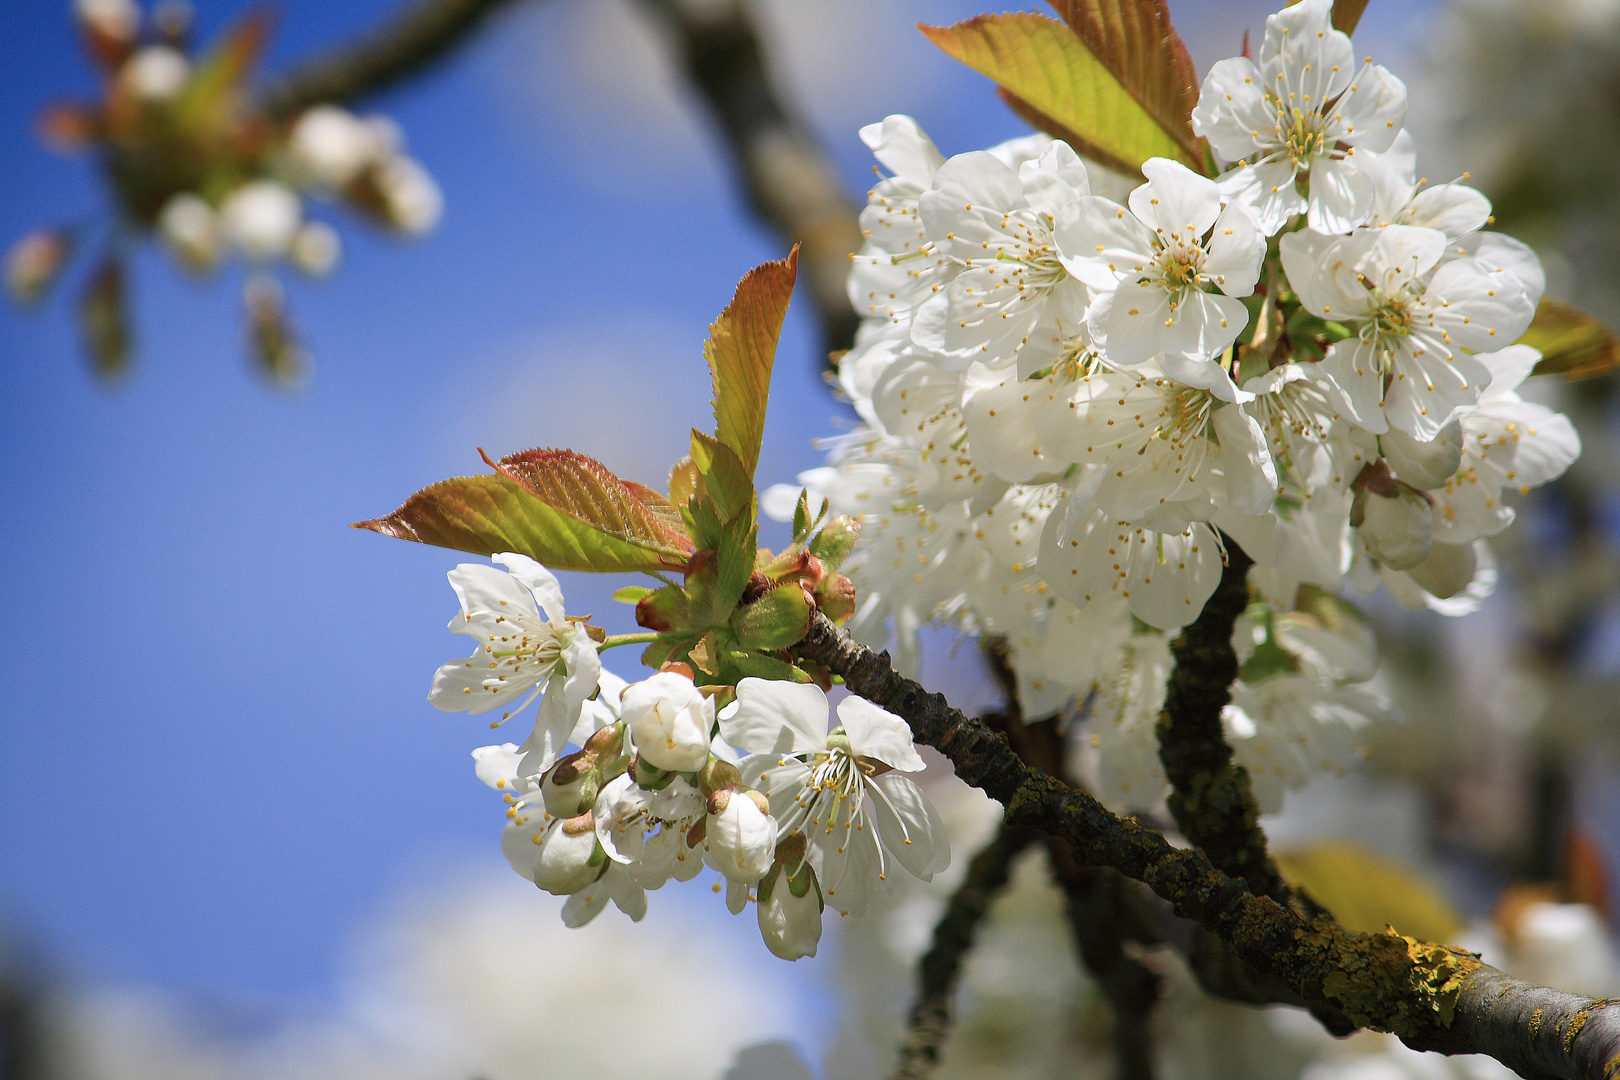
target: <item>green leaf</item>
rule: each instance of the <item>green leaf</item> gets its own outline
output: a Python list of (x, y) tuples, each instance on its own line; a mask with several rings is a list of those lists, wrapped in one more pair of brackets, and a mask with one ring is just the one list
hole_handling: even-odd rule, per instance
[(812, 681), (809, 675), (791, 664), (776, 658), (755, 652), (733, 652), (728, 659), (738, 678), (755, 677), (777, 681), (789, 681), (799, 683), (808, 683)]
[(732, 301), (710, 327), (710, 338), (703, 351), (712, 375), (717, 438), (733, 450), (751, 479), (756, 469), (761, 445), (772, 369), (779, 336), (795, 283), (799, 248), (796, 243), (786, 259), (764, 263), (748, 272), (739, 283)]
[(689, 562), (686, 579), (686, 593), (691, 605), (690, 624), (696, 628), (724, 627), (741, 598), (753, 573), (757, 526), (749, 516), (739, 515), (721, 526), (715, 549), (697, 552)]
[(1608, 373), (1620, 365), (1620, 343), (1611, 329), (1599, 320), (1571, 306), (1555, 300), (1543, 298), (1537, 308), (1532, 324), (1518, 342), (1538, 349), (1543, 354), (1532, 374), (1557, 374), (1571, 380), (1585, 379)]
[(750, 473), (729, 445), (695, 430), (692, 434), (691, 453), (700, 478), (699, 499), (710, 502), (722, 524), (740, 516), (754, 517), (754, 489)]
[(1327, 909), (1347, 931), (1376, 934), (1391, 925), (1402, 934), (1430, 941), (1447, 941), (1463, 927), (1463, 921), (1451, 907), (1429, 884), (1402, 866), (1350, 843), (1329, 842), (1274, 856), (1287, 881), (1303, 888)]
[(829, 521), (810, 543), (807, 549), (821, 560), (824, 570), (830, 573), (837, 570), (853, 549), (858, 539), (860, 528), (860, 520), (846, 516), (840, 516)]
[(257, 8), (252, 10), (225, 34), (223, 38), (198, 61), (175, 103), (174, 114), (179, 127), (193, 129), (212, 126), (225, 120), (230, 111), (236, 108), (236, 98), (262, 53), (269, 36), (271, 21), (267, 9)]
[(612, 600), (623, 603), (636, 604), (644, 597), (654, 591), (652, 588), (643, 586), (624, 586), (610, 595)]
[(978, 16), (950, 27), (919, 26), (923, 33), (947, 53), (997, 82), (1009, 104), (1024, 118), (1102, 164), (1130, 175), (1138, 175), (1142, 162), (1153, 156), (1172, 158), (1202, 173), (1205, 162), (1201, 143), (1190, 129), (1190, 109), (1198, 94), (1196, 76), (1167, 18), (1146, 0), (1076, 0), (1058, 7), (1075, 9), (1075, 19), (1102, 52), (1094, 51), (1075, 28), (1045, 16), (1031, 13)]
[(609, 536), (667, 557), (665, 565), (679, 565), (692, 550), (675, 507), (644, 485), (626, 483), (594, 459), (572, 451), (534, 449), (493, 461), (485, 456), (486, 463), (546, 503)]
[(501, 474), (446, 480), (419, 491), (388, 516), (356, 523), (352, 526), (411, 541), (484, 555), (510, 551), (525, 554), (552, 569), (604, 572), (653, 571), (673, 568), (668, 556), (605, 533), (543, 501)]
[(793, 538), (795, 543), (803, 543), (809, 534), (812, 524), (812, 517), (808, 502), (808, 490), (802, 490), (795, 507), (793, 519)]
[(731, 617), (732, 628), (740, 645), (750, 650), (768, 650), (785, 649), (801, 640), (809, 628), (814, 608), (798, 583), (790, 583), (767, 592), (757, 600), (738, 609)]
[(1331, 20), (1333, 27), (1346, 34), (1353, 34), (1365, 9), (1369, 0), (1333, 0)]

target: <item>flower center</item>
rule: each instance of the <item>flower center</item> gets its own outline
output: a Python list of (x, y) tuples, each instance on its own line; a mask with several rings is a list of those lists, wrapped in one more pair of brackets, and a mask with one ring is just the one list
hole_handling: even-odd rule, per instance
[(1171, 309), (1178, 307), (1186, 291), (1200, 287), (1206, 280), (1204, 269), (1207, 256), (1201, 245), (1194, 240), (1189, 243), (1176, 234), (1167, 240), (1161, 235), (1155, 238), (1159, 247), (1154, 256), (1153, 268), (1160, 284), (1171, 296)]
[(1329, 148), (1326, 136), (1324, 118), (1318, 110), (1307, 111), (1278, 102), (1278, 117), (1277, 134), (1296, 168), (1302, 171), (1308, 170), (1312, 159), (1327, 152)]
[(1413, 318), (1410, 296), (1403, 290), (1393, 293), (1384, 293), (1380, 290), (1372, 289), (1367, 320), (1359, 330), (1361, 340), (1377, 345), (1381, 351), (1386, 351), (1411, 333)]

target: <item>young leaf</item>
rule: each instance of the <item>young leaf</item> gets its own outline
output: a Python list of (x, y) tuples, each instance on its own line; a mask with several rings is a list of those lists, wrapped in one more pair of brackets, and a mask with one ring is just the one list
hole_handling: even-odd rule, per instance
[(679, 563), (693, 549), (678, 520), (678, 510), (647, 487), (623, 481), (594, 459), (571, 451), (535, 449), (506, 457), (497, 462), (484, 458), (493, 468), (548, 504), (607, 535), (666, 556)]
[(1066, 24), (1148, 115), (1188, 153), (1203, 161), (1203, 140), (1193, 131), (1191, 115), (1200, 95), (1200, 81), (1190, 53), (1173, 26), (1165, 0), (1048, 0)]
[(637, 604), (641, 599), (654, 591), (652, 588), (644, 586), (624, 586), (611, 594), (611, 599), (622, 603)]
[(1543, 355), (1532, 374), (1559, 374), (1572, 381), (1602, 375), (1620, 366), (1620, 341), (1606, 325), (1590, 315), (1559, 301), (1543, 298), (1538, 306), (1531, 326), (1518, 342), (1538, 349)]
[(605, 572), (669, 570), (683, 565), (685, 555), (671, 557), (605, 533), (543, 501), (501, 474), (446, 480), (419, 491), (387, 517), (354, 523), (355, 527), (402, 539), (484, 555), (510, 551), (525, 554), (551, 569)]
[(179, 127), (192, 128), (217, 123), (234, 104), (233, 96), (239, 93), (264, 49), (271, 29), (271, 21), (267, 9), (260, 8), (252, 10), (225, 34), (223, 38), (198, 61), (174, 107)]
[(1447, 941), (1464, 926), (1460, 917), (1430, 885), (1405, 868), (1352, 844), (1328, 842), (1275, 856), (1280, 870), (1290, 883), (1304, 888), (1314, 899), (1326, 907), (1347, 931), (1376, 934), (1392, 924), (1399, 933), (1434, 941)]
[(798, 583), (790, 583), (767, 592), (759, 599), (738, 609), (732, 616), (731, 625), (740, 645), (750, 650), (773, 650), (787, 648), (800, 640), (808, 630), (814, 608)]
[(795, 507), (793, 518), (793, 537), (795, 543), (803, 543), (809, 534), (812, 522), (807, 490), (802, 490)]
[[(1108, 167), (1135, 176), (1146, 159), (1157, 155), (1174, 159), (1202, 172), (1205, 157), (1190, 128), (1190, 107), (1169, 129), (1148, 110), (1113, 68), (1129, 77), (1150, 80), (1137, 87), (1144, 100), (1166, 103), (1179, 100), (1186, 71), (1173, 45), (1180, 46), (1165, 17), (1161, 28), (1172, 37), (1160, 37), (1156, 44), (1132, 40), (1127, 33), (1146, 33), (1159, 24), (1139, 13), (1098, 39), (1112, 65), (1090, 49), (1077, 32), (1062, 22), (1032, 12), (978, 16), (949, 27), (919, 26), (923, 33), (950, 55), (997, 82), (1020, 115)], [(1124, 0), (1092, 0), (1120, 12), (1137, 7)], [(1142, 49), (1146, 56), (1131, 58), (1131, 48)], [(1196, 101), (1196, 80), (1190, 92)]]
[(1331, 19), (1334, 28), (1348, 35), (1353, 33), (1368, 3), (1368, 0), (1333, 0)]
[(685, 507), (697, 491), (697, 470), (690, 456), (685, 456), (672, 467), (669, 476), (669, 501), (678, 508)]
[(840, 516), (829, 521), (810, 543), (808, 550), (822, 561), (824, 567), (828, 572), (837, 570), (853, 549), (858, 539), (861, 523), (859, 519), (846, 516)]
[(748, 272), (739, 283), (733, 299), (710, 328), (710, 338), (703, 351), (712, 375), (717, 438), (733, 450), (751, 479), (756, 469), (762, 438), (773, 363), (778, 340), (795, 282), (799, 248), (796, 243), (786, 259), (764, 263)]
[(720, 521), (724, 523), (744, 514), (752, 520), (754, 512), (754, 489), (750, 473), (729, 445), (694, 430), (692, 434), (692, 458), (701, 480), (700, 500), (706, 498), (713, 506)]

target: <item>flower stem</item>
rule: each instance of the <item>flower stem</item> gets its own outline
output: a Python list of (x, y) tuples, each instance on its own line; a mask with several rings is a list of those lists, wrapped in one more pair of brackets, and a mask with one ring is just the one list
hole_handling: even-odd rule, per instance
[(649, 644), (660, 639), (660, 634), (652, 632), (611, 635), (597, 646), (599, 653), (619, 646), (637, 644)]

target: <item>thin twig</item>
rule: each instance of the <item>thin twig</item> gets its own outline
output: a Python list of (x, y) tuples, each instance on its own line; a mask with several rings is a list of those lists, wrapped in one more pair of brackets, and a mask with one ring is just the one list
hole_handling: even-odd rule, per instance
[(1012, 861), (1037, 835), (1029, 829), (1004, 826), (992, 842), (974, 856), (964, 881), (954, 893), (934, 930), (932, 945), (919, 963), (919, 995), (909, 1014), (907, 1032), (901, 1047), (899, 1064), (891, 1076), (893, 1080), (921, 1080), (935, 1069), (952, 1021), (953, 1003), (963, 962), (973, 944), (978, 927), (994, 899), (1008, 883)]
[(843, 678), (848, 689), (906, 719), (918, 740), (943, 752), (960, 778), (1004, 804), (1009, 825), (1035, 828), (1065, 840), (1083, 864), (1112, 867), (1170, 901), (1177, 915), (1197, 921), (1229, 943), (1245, 963), (1280, 979), (1305, 1002), (1339, 1008), (1357, 1025), (1395, 1033), (1414, 1049), (1488, 1054), (1526, 1076), (1576, 1080), (1614, 1080), (1620, 1064), (1620, 1000), (1594, 1000), (1513, 980), (1469, 953), (1387, 932), (1372, 934), (1349, 933), (1324, 914), (1313, 917), (1251, 893), (1243, 882), (1216, 870), (1200, 850), (1173, 847), (1163, 835), (1134, 820), (1115, 816), (1089, 795), (1031, 768), (1014, 754), (1006, 739), (892, 670), (887, 656), (860, 646), (819, 613), (794, 651)]
[(845, 289), (851, 255), (861, 244), (858, 211), (808, 127), (784, 101), (772, 79), (768, 59), (746, 2), (690, 4), (672, 0), (641, 0), (672, 32), (676, 49), (693, 84), (715, 115), (754, 212), (776, 231), (785, 244), (801, 243), (801, 267), (805, 269), (829, 353), (851, 347), (858, 321)]
[(431, 65), (475, 33), (493, 13), (511, 4), (513, 0), (420, 0), (364, 39), (300, 65), (265, 89), (260, 96), (260, 106), (272, 119), (288, 120), (311, 106), (324, 103), (344, 104), (381, 91)]

